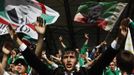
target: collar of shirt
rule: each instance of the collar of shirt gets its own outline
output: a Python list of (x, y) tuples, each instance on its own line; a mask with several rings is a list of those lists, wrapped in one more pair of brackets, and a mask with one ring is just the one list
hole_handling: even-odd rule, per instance
[(64, 74), (66, 75), (73, 75), (73, 72), (75, 71), (73, 71), (69, 74), (65, 71)]

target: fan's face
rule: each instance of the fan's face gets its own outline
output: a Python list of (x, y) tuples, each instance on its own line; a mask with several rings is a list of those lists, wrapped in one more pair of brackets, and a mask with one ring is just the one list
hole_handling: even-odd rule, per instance
[(68, 71), (72, 71), (74, 69), (77, 62), (76, 53), (72, 51), (73, 52), (69, 51), (71, 52), (67, 52), (63, 55), (63, 59), (62, 60), (66, 70)]

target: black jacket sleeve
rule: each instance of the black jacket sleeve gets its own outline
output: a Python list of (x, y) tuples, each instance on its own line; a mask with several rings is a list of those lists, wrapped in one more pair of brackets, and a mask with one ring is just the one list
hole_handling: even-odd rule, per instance
[(25, 51), (22, 52), (22, 54), (29, 65), (36, 70), (37, 73), (38, 71), (39, 75), (46, 75), (44, 74), (48, 75), (52, 75), (52, 73), (53, 73), (51, 69), (49, 69), (47, 65), (42, 62), (32, 51), (31, 53), (31, 50), (27, 47)]

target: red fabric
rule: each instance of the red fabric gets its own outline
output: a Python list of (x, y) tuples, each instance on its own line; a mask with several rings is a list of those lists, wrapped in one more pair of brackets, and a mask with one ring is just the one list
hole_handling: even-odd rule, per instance
[(45, 4), (40, 3), (39, 4), (42, 9), (42, 13), (46, 13), (46, 9), (44, 5)]
[(43, 3), (41, 3), (34, 1), (35, 3), (36, 4), (40, 6), (42, 10), (42, 13), (46, 14), (44, 13), (46, 13), (46, 9)]
[(8, 25), (10, 23), (5, 20), (1, 18), (0, 19), (0, 23)]
[(31, 45), (30, 41), (26, 40), (27, 39), (22, 39), (22, 42), (29, 46), (30, 45)]
[(102, 28), (100, 29), (105, 29), (106, 25), (107, 27), (108, 22), (107, 21), (103, 19), (98, 19), (100, 20), (97, 20), (98, 27)]
[(31, 29), (35, 30), (35, 25), (31, 24), (27, 24), (27, 27), (28, 25)]
[[(0, 23), (2, 24), (9, 25), (10, 23), (7, 21), (1, 18), (0, 19)], [(12, 26), (17, 27), (19, 27), (17, 25), (13, 24), (11, 24)]]
[(87, 19), (80, 13), (77, 13), (74, 18), (74, 21), (80, 23), (86, 23)]

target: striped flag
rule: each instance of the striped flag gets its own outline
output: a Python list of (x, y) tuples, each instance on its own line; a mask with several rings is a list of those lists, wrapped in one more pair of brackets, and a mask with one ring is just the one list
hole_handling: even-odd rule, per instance
[[(23, 33), (29, 36), (33, 39), (38, 39), (38, 35), (36, 31), (33, 29), (32, 29), (30, 24), (26, 25), (21, 25), (17, 27), (16, 28), (16, 33)], [(8, 34), (7, 26), (9, 25), (1, 24), (0, 25), (0, 35), (3, 35)]]
[(46, 19), (46, 24), (51, 24), (55, 23), (59, 16), (59, 13), (45, 5), (34, 0), (1, 0), (0, 3), (0, 23), (5, 24), (11, 23), (17, 25), (21, 25), (30, 24), (34, 22), (36, 22), (37, 17), (41, 16), (45, 21)]
[(90, 25), (96, 25), (101, 28), (107, 31), (112, 29), (115, 24), (118, 20), (120, 16), (124, 10), (127, 5), (127, 3), (123, 3), (119, 2), (119, 3), (115, 1), (113, 2), (100, 2), (91, 1), (84, 3), (79, 6), (76, 14), (74, 18), (74, 21), (77, 22), (82, 23), (86, 23)]
[(35, 0), (0, 0), (0, 35), (3, 35), (8, 33), (7, 28), (6, 30), (7, 26), (5, 25), (11, 24), (15, 26), (16, 28), (16, 32), (19, 33), (24, 33), (30, 36), (31, 38), (38, 39), (38, 35), (34, 28), (34, 24), (33, 26), (32, 23), (36, 22), (37, 18), (38, 17), (40, 16), (41, 17), (46, 21), (46, 25), (49, 25), (55, 23), (59, 16), (60, 16), (58, 12), (41, 3), (40, 3)]
[(132, 40), (130, 29), (128, 29), (128, 32), (125, 44), (125, 50), (127, 50), (133, 53), (134, 55), (134, 50)]

